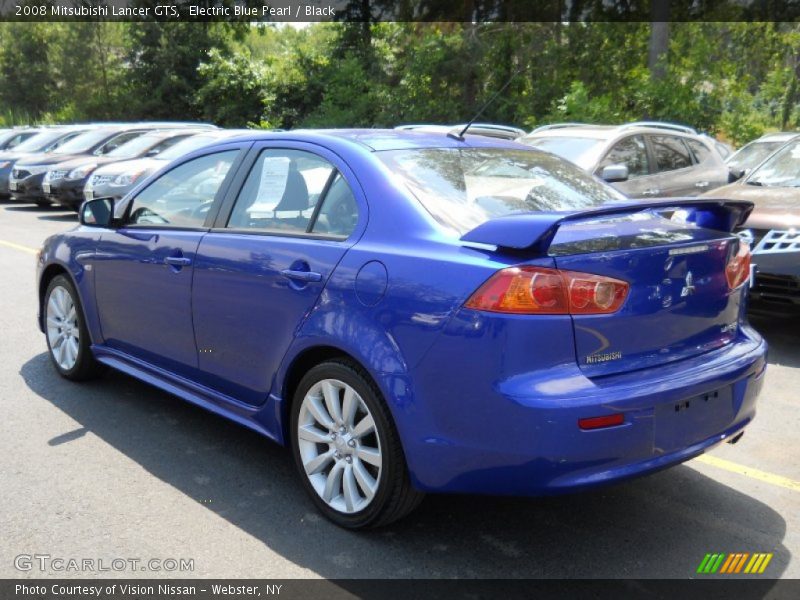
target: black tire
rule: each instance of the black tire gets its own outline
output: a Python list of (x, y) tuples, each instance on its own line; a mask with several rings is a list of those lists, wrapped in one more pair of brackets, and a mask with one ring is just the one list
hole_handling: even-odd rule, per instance
[[(105, 369), (93, 356), (90, 346), (90, 337), (86, 324), (80, 299), (71, 280), (67, 276), (62, 274), (54, 277), (49, 283), (44, 298), (42, 308), (42, 318), (45, 324), (45, 336), (47, 341), (48, 351), (52, 364), (61, 376), (72, 381), (83, 381), (93, 379), (101, 375)], [(72, 367), (68, 369), (63, 368), (56, 359), (47, 330), (47, 308), (52, 294), (58, 288), (63, 288), (69, 295), (75, 307), (76, 320), (79, 334), (77, 359)]]
[(49, 200), (39, 199), (38, 199), (34, 201), (35, 205), (39, 207), (40, 208), (49, 208), (52, 204)]
[[(293, 456), (302, 483), (314, 503), (324, 516), (339, 526), (349, 529), (375, 528), (388, 524), (405, 516), (415, 509), (424, 498), (424, 494), (412, 487), (400, 440), (388, 409), (378, 388), (364, 370), (352, 361), (342, 359), (322, 363), (312, 368), (301, 380), (294, 395), (291, 409), (290, 434)], [(301, 407), (303, 399), (312, 386), (325, 379), (336, 379), (354, 388), (367, 406), (374, 420), (376, 433), (380, 440), (381, 451), (384, 461), (378, 481), (378, 489), (370, 503), (363, 510), (353, 513), (340, 512), (328, 505), (315, 490), (306, 474), (301, 458), (297, 432)]]

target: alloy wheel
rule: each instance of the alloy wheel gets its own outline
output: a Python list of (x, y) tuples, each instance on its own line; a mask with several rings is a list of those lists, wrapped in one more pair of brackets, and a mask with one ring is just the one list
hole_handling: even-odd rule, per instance
[(80, 341), (80, 331), (76, 306), (74, 301), (68, 290), (61, 286), (57, 286), (52, 289), (48, 299), (46, 311), (46, 330), (52, 356), (61, 369), (68, 372), (75, 367), (79, 355)]
[(353, 387), (337, 379), (323, 379), (312, 386), (303, 398), (297, 423), (297, 437), (300, 457), (306, 476), (316, 492), (329, 507), (344, 514), (352, 514), (364, 510), (374, 498), (378, 490), (383, 462), (381, 443), (373, 417), (366, 404)]

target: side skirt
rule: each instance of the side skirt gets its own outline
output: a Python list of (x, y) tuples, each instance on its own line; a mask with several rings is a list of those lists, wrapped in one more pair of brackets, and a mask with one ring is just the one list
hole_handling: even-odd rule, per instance
[(211, 389), (122, 352), (100, 345), (93, 345), (91, 349), (96, 359), (101, 363), (122, 372), (211, 412), (217, 414), (257, 432), (282, 445), (284, 442), (279, 419), (281, 400), (271, 395), (263, 407), (254, 407)]

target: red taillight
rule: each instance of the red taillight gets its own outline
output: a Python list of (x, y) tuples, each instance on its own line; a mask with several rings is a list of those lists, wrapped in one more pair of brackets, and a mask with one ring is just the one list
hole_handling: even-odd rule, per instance
[(524, 266), (507, 268), (497, 272), (475, 292), (465, 305), (469, 308), (486, 311), (521, 314), (604, 314), (616, 312), (624, 303), (630, 285), (623, 281), (597, 275), (537, 267)]
[(740, 241), (737, 252), (731, 256), (726, 266), (725, 273), (729, 288), (732, 290), (737, 288), (747, 281), (750, 275), (751, 259), (750, 247), (747, 243)]
[(591, 430), (615, 426), (623, 424), (624, 420), (624, 416), (621, 412), (616, 414), (587, 418), (579, 419), (578, 422), (580, 429), (585, 430)]

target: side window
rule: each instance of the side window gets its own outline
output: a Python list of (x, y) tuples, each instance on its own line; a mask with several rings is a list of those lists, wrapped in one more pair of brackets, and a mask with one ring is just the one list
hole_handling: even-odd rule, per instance
[(356, 201), (349, 186), (342, 175), (337, 172), (325, 196), (311, 231), (317, 233), (346, 238), (352, 233), (356, 226), (358, 219), (358, 209)]
[(122, 133), (110, 139), (97, 150), (96, 154), (100, 155), (108, 153), (129, 141), (143, 134), (143, 131), (136, 131), (134, 132), (128, 132)]
[(653, 149), (655, 154), (657, 165), (659, 171), (671, 171), (692, 166), (692, 159), (686, 146), (681, 138), (673, 136), (666, 136), (654, 135), (650, 137)]
[(185, 139), (190, 135), (188, 134), (184, 136), (176, 136), (168, 138), (160, 142), (154, 146), (147, 152), (147, 156), (154, 156), (160, 153), (175, 144)]
[(45, 152), (49, 152), (56, 149), (72, 139), (83, 132), (77, 131), (79, 132), (73, 132), (54, 142), (42, 151)]
[(642, 136), (638, 135), (628, 137), (616, 143), (601, 162), (599, 166), (599, 170), (609, 165), (620, 164), (627, 165), (630, 178), (646, 175), (650, 172), (648, 159), (645, 142)]
[(143, 190), (132, 200), (127, 224), (173, 227), (202, 227), (209, 209), (218, 191), (239, 151), (231, 150), (198, 157), (179, 166), (164, 174)]
[(697, 163), (701, 163), (707, 161), (711, 156), (711, 151), (701, 142), (697, 140), (687, 139), (686, 142), (694, 155)]
[(11, 149), (18, 145), (22, 142), (26, 140), (29, 136), (23, 133), (21, 133), (16, 135), (12, 138), (6, 142), (6, 149)]
[[(285, 149), (268, 149), (261, 152), (242, 188), (227, 224), (228, 228), (249, 229), (291, 234), (314, 233), (346, 237), (353, 229), (348, 220), (357, 212), (356, 205), (348, 185), (332, 164), (325, 159), (309, 152)], [(322, 201), (319, 212), (316, 206)]]

